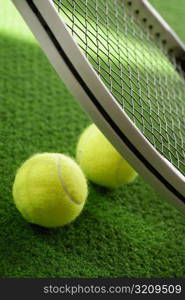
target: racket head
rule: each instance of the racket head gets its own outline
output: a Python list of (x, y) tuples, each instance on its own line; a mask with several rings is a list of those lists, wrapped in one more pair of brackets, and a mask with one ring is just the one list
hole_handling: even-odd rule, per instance
[[(185, 212), (185, 178), (182, 172), (181, 172), (159, 152), (145, 136), (123, 109), (97, 73), (73, 37), (64, 19), (62, 18), (53, 1), (39, 0), (41, 1), (13, 0), (16, 6), (35, 35), (47, 56), (57, 72), (88, 114), (94, 123), (95, 123), (114, 146), (133, 167), (163, 195), (174, 203), (181, 211)], [(182, 47), (179, 47), (182, 52)]]

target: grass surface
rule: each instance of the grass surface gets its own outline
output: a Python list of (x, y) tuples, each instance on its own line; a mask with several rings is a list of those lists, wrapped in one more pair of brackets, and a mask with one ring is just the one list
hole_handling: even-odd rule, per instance
[[(13, 204), (11, 190), (16, 170), (22, 162), (34, 153), (47, 151), (52, 152), (63, 152), (74, 157), (77, 138), (90, 121), (53, 70), (37, 43), (12, 5), (9, 1), (2, 1), (0, 12), (0, 179), (0, 277), (185, 277), (185, 218), (175, 209), (161, 198), (157, 194), (141, 177), (134, 184), (123, 187), (113, 191), (109, 191), (89, 183), (89, 196), (87, 204), (82, 214), (73, 224), (59, 229), (49, 230), (28, 224), (22, 218)], [(181, 21), (185, 15), (184, 0), (178, 0), (178, 7), (175, 0), (153, 0), (156, 6), (185, 41), (185, 32)]]

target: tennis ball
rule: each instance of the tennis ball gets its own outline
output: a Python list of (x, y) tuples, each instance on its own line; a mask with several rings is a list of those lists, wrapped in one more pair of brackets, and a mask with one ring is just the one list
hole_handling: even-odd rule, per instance
[(82, 210), (86, 200), (88, 192), (87, 183), (84, 174), (78, 165), (70, 158), (64, 155), (56, 153), (44, 153), (40, 154), (36, 154), (24, 162), (22, 166), (18, 169), (13, 186), (13, 196), (16, 207), (22, 215), (28, 222), (47, 227), (57, 227), (65, 225), (71, 222), (79, 215)]
[(106, 187), (113, 188), (121, 186), (122, 184), (126, 184), (132, 182), (136, 178), (137, 174), (135, 171), (115, 149), (104, 136), (94, 124), (92, 124), (83, 132), (81, 136), (77, 145), (77, 149), (76, 154), (77, 160), (88, 179), (95, 183)]

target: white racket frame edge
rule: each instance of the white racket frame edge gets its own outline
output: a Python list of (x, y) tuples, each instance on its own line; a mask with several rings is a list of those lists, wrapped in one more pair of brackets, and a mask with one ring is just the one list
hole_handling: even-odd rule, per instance
[[(33, 0), (33, 2), (42, 16), (49, 26), (58, 42), (74, 67), (89, 89), (91, 90), (95, 97), (123, 134), (129, 139), (131, 138), (132, 144), (152, 167), (173, 187), (185, 198), (185, 177), (153, 147), (124, 112), (120, 106), (98, 76), (74, 40), (69, 30), (54, 6), (52, 0)], [(93, 121), (116, 148), (131, 165), (160, 193), (165, 196), (167, 200), (171, 201), (176, 207), (185, 213), (185, 204), (164, 184), (156, 176), (133, 152), (102, 115), (85, 91), (83, 87), (75, 77), (59, 53), (42, 25), (28, 4), (26, 0), (12, 0), (41, 45), (46, 55), (61, 78)]]
[(151, 32), (154, 36), (158, 36), (158, 38), (162, 41), (166, 41), (168, 49), (173, 51), (174, 54), (178, 57), (184, 60), (185, 58), (185, 46), (182, 41), (181, 41), (177, 35), (169, 25), (161, 16), (157, 11), (148, 1), (149, 0), (122, 0), (131, 3), (130, 9), (136, 13), (137, 13), (137, 18), (144, 22), (145, 26), (149, 28), (151, 28)]

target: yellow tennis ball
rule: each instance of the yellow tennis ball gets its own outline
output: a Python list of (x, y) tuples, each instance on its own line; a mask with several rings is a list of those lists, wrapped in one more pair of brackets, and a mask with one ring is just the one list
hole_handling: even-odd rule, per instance
[(71, 222), (79, 215), (82, 210), (86, 200), (88, 192), (87, 182), (83, 173), (79, 166), (71, 158), (61, 154), (55, 153), (44, 153), (40, 154), (36, 154), (23, 163), (23, 165), (18, 169), (13, 186), (13, 197), (17, 208), (25, 219), (29, 222), (46, 227), (57, 227), (65, 225)]
[(77, 156), (77, 160), (88, 179), (95, 183), (106, 187), (113, 188), (121, 186), (122, 184), (126, 184), (132, 182), (136, 178), (137, 174), (135, 171), (115, 149), (94, 124), (92, 124), (83, 132), (79, 140), (77, 147), (77, 151), (76, 156)]

